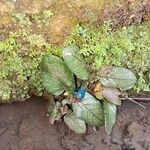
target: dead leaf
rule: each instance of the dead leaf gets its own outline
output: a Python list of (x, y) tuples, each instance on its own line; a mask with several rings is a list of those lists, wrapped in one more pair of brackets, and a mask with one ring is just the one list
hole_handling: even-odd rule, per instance
[(102, 76), (107, 76), (112, 70), (113, 69), (112, 65), (106, 65), (102, 67), (98, 73), (98, 75), (104, 77)]
[(112, 88), (104, 87), (102, 91), (102, 95), (110, 102), (116, 105), (121, 105), (121, 99), (118, 97), (122, 94), (121, 93), (118, 89), (114, 88)]

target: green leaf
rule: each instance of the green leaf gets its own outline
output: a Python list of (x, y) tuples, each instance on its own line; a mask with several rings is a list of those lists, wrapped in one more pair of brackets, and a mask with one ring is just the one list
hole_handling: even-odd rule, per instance
[(73, 111), (79, 118), (83, 120), (88, 124), (94, 126), (98, 126), (98, 127), (103, 125), (104, 123), (104, 117), (103, 108), (100, 102), (97, 100), (90, 94), (86, 92), (85, 96), (82, 100), (81, 102), (75, 103), (72, 104)]
[[(72, 73), (68, 68), (62, 59), (59, 58), (55, 56), (48, 54), (42, 60), (41, 65), (42, 75), (41, 73), (43, 84), (46, 89), (47, 90), (51, 92), (55, 95), (59, 95), (57, 94), (62, 93), (62, 91), (67, 90), (71, 92), (74, 91), (75, 87), (74, 78)], [(46, 79), (47, 78), (49, 79)]]
[(59, 82), (61, 81), (57, 79), (49, 73), (42, 72), (41, 75), (42, 83), (44, 87), (48, 92), (58, 96), (58, 95), (62, 94), (65, 88), (64, 87), (63, 83), (61, 82)]
[(109, 87), (113, 87), (118, 88), (122, 90), (127, 90), (132, 88), (135, 84), (137, 80), (135, 75), (129, 70), (125, 68), (119, 67), (113, 67), (113, 68), (107, 75), (103, 77), (103, 75), (100, 79), (100, 81), (104, 86)]
[(67, 113), (64, 117), (64, 121), (70, 129), (77, 133), (77, 134), (81, 134), (86, 132), (86, 126), (85, 122), (77, 117), (73, 112), (71, 112)]
[(90, 77), (90, 73), (86, 68), (86, 64), (85, 64), (83, 56), (79, 53), (79, 48), (77, 46), (73, 45), (71, 46), (69, 46), (63, 49), (63, 58), (69, 69), (79, 78), (83, 80), (88, 80)]
[(54, 103), (52, 102), (53, 103), (49, 102), (47, 107), (49, 115), (50, 115), (50, 123), (53, 124), (54, 124), (54, 122), (59, 120), (62, 116), (60, 109), (61, 109), (61, 103), (59, 102)]
[(121, 95), (121, 92), (119, 90), (115, 88), (103, 87), (102, 94), (108, 101), (116, 105), (121, 105), (121, 98), (120, 100), (119, 95)]
[(116, 121), (116, 117), (117, 109), (116, 105), (112, 104), (113, 103), (109, 103), (106, 101), (105, 100), (103, 104), (104, 108), (105, 122), (105, 129), (107, 134), (110, 135), (112, 131), (114, 125)]

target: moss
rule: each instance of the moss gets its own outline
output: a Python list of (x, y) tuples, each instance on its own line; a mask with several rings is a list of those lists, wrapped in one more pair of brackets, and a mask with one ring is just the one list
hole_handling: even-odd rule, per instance
[(121, 28), (115, 31), (113, 31), (111, 22), (106, 22), (103, 26), (95, 28), (96, 27), (90, 27), (83, 25), (77, 25), (73, 32), (72, 33), (67, 39), (64, 45), (66, 46), (72, 44), (77, 44), (80, 48), (80, 52), (84, 55), (87, 62), (88, 63), (93, 65), (98, 69), (103, 65), (107, 64), (111, 64), (117, 66), (123, 66), (128, 68), (132, 70), (136, 73), (138, 77), (138, 81), (135, 87), (135, 90), (138, 91), (142, 90), (143, 91), (149, 91), (150, 84), (149, 78), (150, 50), (150, 22), (147, 22), (137, 26), (133, 25), (126, 27)]
[[(41, 84), (40, 75), (40, 62), (42, 58), (46, 53), (50, 53), (61, 57), (61, 48), (54, 47), (49, 43), (47, 41), (45, 35), (43, 31), (43, 27), (47, 26), (48, 21), (52, 14), (50, 10), (46, 10), (41, 13), (32, 15), (30, 17), (24, 13), (15, 13), (13, 16), (13, 21), (17, 23), (15, 31), (9, 33), (9, 36), (6, 35), (4, 39), (0, 43), (0, 58), (1, 62), (0, 67), (1, 68), (0, 75), (0, 102), (5, 102), (21, 101), (26, 99), (33, 93), (38, 95), (42, 94), (44, 90)], [(82, 25), (77, 25), (71, 34), (66, 40), (63, 46), (69, 45), (73, 43), (77, 44), (80, 48), (80, 51), (84, 56), (87, 63), (93, 65), (98, 68), (105, 64), (112, 64), (118, 66), (124, 66), (132, 70), (137, 73), (138, 78), (138, 82), (135, 88), (136, 91), (143, 90), (148, 90), (149, 82), (148, 72), (150, 61), (149, 63), (150, 58), (149, 54), (150, 42), (149, 43), (150, 35), (150, 24), (149, 22), (136, 26), (125, 27), (115, 31), (112, 30), (111, 24), (112, 23), (108, 22), (103, 25), (99, 27), (95, 27)], [(36, 27), (39, 25), (40, 29)], [(68, 26), (66, 24), (65, 28)]]
[(0, 75), (0, 102), (6, 103), (16, 101), (20, 101), (24, 100), (29, 97), (31, 93), (38, 94), (36, 95), (41, 95), (43, 90), (43, 88), (41, 84), (40, 75), (40, 67), (39, 67), (42, 57), (47, 53), (51, 53), (60, 56), (61, 53), (59, 48), (54, 48), (50, 45), (52, 44), (47, 43), (41, 35), (34, 34), (30, 33), (25, 33), (24, 29), (23, 32), (14, 33), (16, 32), (10, 32), (9, 36), (4, 40), (0, 42), (0, 54), (1, 52), (0, 58), (1, 62), (0, 66), (1, 70)]

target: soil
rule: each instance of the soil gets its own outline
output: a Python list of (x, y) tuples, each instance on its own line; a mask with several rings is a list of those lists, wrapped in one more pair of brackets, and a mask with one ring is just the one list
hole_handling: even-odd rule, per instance
[(58, 122), (54, 125), (50, 125), (49, 121), (48, 121), (46, 109), (47, 101), (43, 100), (43, 98), (34, 97), (24, 102), (20, 103), (6, 104), (0, 105), (0, 149), (3, 150), (150, 150), (150, 102), (140, 102), (147, 107), (147, 110), (133, 103), (128, 101), (124, 101), (124, 103), (118, 110), (117, 122), (111, 136), (107, 136), (105, 132), (103, 127), (96, 131), (91, 127), (89, 127), (87, 133), (82, 135), (78, 135), (73, 132), (63, 123)]

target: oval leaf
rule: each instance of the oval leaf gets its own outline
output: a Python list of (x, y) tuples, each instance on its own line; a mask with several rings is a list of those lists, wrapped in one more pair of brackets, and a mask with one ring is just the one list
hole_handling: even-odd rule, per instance
[[(75, 87), (74, 79), (73, 75), (66, 65), (63, 60), (55, 56), (48, 54), (42, 60), (41, 65), (41, 69), (43, 73), (42, 74), (42, 80), (46, 89), (50, 89), (48, 90), (54, 93), (52, 94), (62, 92), (62, 88), (64, 92), (64, 90), (72, 91), (70, 92), (74, 91)], [(48, 80), (46, 80), (46, 75), (48, 78)], [(49, 80), (49, 81), (47, 84), (46, 82)], [(52, 90), (55, 89), (56, 89), (56, 91)], [(53, 87), (50, 87), (51, 86)]]
[(105, 129), (107, 134), (110, 135), (112, 131), (114, 125), (116, 121), (116, 117), (117, 109), (116, 105), (112, 104), (113, 103), (109, 103), (105, 101), (104, 102), (103, 104), (104, 108), (105, 122)]
[(113, 87), (118, 88), (122, 90), (127, 90), (132, 88), (136, 82), (137, 80), (135, 75), (129, 70), (125, 68), (119, 67), (113, 67), (113, 68), (106, 76), (102, 77), (101, 77), (100, 81), (104, 86), (109, 87)]
[(77, 46), (73, 45), (71, 46), (69, 46), (63, 49), (63, 58), (69, 69), (79, 78), (83, 80), (88, 80), (90, 77), (90, 73), (86, 68), (86, 67), (83, 56), (80, 54), (79, 53), (79, 48)]
[(103, 108), (100, 102), (97, 100), (90, 94), (86, 92), (84, 97), (81, 102), (75, 103), (72, 104), (73, 111), (79, 118), (83, 120), (88, 124), (94, 126), (98, 126), (98, 127), (103, 125), (104, 123), (104, 117)]
[(77, 117), (73, 112), (71, 112), (67, 113), (64, 117), (64, 121), (70, 129), (77, 133), (77, 134), (81, 134), (86, 132), (86, 126), (85, 122)]
[(63, 93), (64, 89), (64, 85), (58, 80), (50, 74), (48, 73), (43, 72), (41, 73), (41, 77), (42, 83), (43, 85), (47, 92), (48, 91), (50, 93), (51, 93), (58, 96), (59, 95)]
[(116, 105), (121, 105), (121, 98), (120, 100), (119, 95), (121, 95), (120, 91), (119, 90), (115, 88), (103, 87), (102, 94), (108, 101)]

